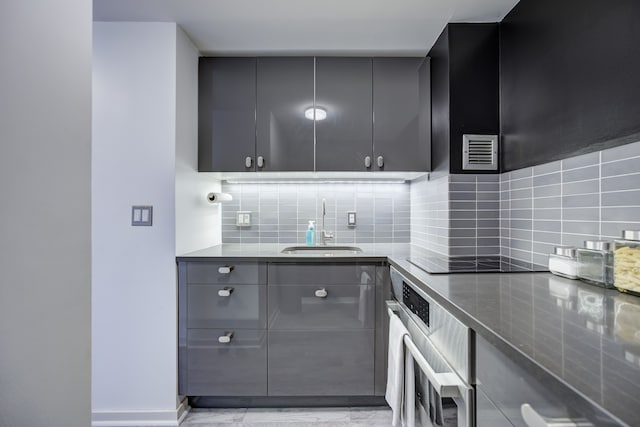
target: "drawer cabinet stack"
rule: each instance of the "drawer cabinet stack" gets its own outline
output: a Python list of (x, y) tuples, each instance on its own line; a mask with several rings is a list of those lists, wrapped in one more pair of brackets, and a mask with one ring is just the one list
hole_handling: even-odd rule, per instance
[(266, 274), (266, 264), (246, 262), (222, 261), (216, 262), (186, 262), (179, 271), (187, 286), (180, 288), (181, 304), (185, 305), (180, 312), (186, 325), (186, 342), (181, 343), (181, 392), (189, 395), (224, 396), (265, 396), (267, 391)]

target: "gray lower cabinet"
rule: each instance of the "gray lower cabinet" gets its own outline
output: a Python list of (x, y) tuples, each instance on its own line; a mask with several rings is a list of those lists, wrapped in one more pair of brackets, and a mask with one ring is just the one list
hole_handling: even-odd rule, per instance
[(487, 397), (482, 388), (479, 385), (476, 389), (476, 426), (480, 427), (484, 426), (489, 427), (511, 427), (513, 426), (492, 401)]
[(291, 331), (269, 330), (268, 362), (268, 382), (269, 396), (372, 396), (374, 391), (374, 329), (367, 330), (305, 330)]
[(179, 394), (193, 396), (265, 396), (267, 392), (267, 323), (266, 284), (267, 264), (261, 262), (230, 259), (203, 259), (178, 263), (178, 334)]
[(268, 288), (269, 369), (268, 382), (269, 396), (374, 396), (375, 360), (376, 265), (349, 263), (270, 263), (268, 270)]
[(476, 353), (477, 427), (513, 426), (520, 427), (534, 427), (541, 424), (533, 422), (528, 424), (522, 414), (522, 405), (527, 404), (541, 417), (548, 418), (550, 423), (570, 419), (577, 425), (616, 426), (620, 424), (598, 409), (552, 376), (524, 358), (514, 359), (517, 355), (505, 353), (476, 333)]
[(190, 329), (187, 334), (187, 395), (220, 396), (263, 396), (267, 394), (267, 335), (266, 330), (240, 329), (229, 328), (225, 329)]
[(324, 262), (288, 263), (211, 259), (179, 262), (179, 335), (179, 393), (188, 396), (236, 397), (249, 396), (381, 396), (384, 392), (386, 347), (385, 324), (376, 314), (383, 310), (384, 292), (389, 292), (388, 267), (382, 263)]

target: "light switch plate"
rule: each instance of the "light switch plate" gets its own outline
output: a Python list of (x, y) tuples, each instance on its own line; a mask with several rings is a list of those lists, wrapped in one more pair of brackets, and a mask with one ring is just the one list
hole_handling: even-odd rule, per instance
[(356, 218), (356, 212), (354, 211), (350, 211), (348, 212), (347, 213), (347, 225), (350, 227), (355, 227), (357, 223)]
[(236, 226), (241, 227), (250, 227), (251, 225), (251, 211), (237, 211), (236, 214)]
[(140, 205), (136, 206), (132, 206), (132, 213), (131, 226), (152, 226), (153, 206), (143, 206)]

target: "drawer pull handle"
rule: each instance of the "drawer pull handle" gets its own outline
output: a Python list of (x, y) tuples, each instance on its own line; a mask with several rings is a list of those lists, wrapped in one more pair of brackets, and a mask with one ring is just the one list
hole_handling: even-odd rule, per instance
[(225, 335), (223, 335), (218, 337), (218, 342), (223, 344), (227, 344), (230, 343), (234, 335), (233, 332), (226, 332)]
[(234, 270), (234, 266), (222, 266), (218, 268), (218, 273), (221, 274), (229, 274)]
[(593, 424), (585, 420), (576, 420), (565, 418), (556, 418), (558, 419), (544, 418), (539, 414), (528, 404), (523, 404), (521, 407), (521, 415), (526, 425), (530, 427), (593, 427)]
[(222, 289), (218, 290), (218, 296), (223, 297), (228, 297), (233, 293), (234, 289), (235, 288), (229, 287), (225, 287)]
[(370, 156), (366, 156), (364, 161), (365, 167), (367, 169), (371, 167), (371, 158)]
[(323, 288), (315, 290), (315, 296), (321, 298), (326, 298), (328, 295), (328, 293), (325, 288)]
[(252, 157), (248, 156), (245, 159), (245, 167), (247, 168), (251, 168), (253, 161)]
[(377, 159), (377, 166), (380, 168), (384, 167), (384, 157), (382, 156), (378, 156)]

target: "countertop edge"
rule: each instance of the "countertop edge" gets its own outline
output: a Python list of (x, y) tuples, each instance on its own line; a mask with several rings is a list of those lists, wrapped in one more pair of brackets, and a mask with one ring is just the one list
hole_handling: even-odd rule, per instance
[[(420, 288), (461, 322), (473, 330), (476, 334), (480, 334), (483, 338), (503, 352), (508, 354), (519, 365), (525, 364), (528, 370), (534, 369), (539, 372), (554, 379), (556, 381), (575, 393), (581, 399), (597, 411), (593, 412), (604, 414), (623, 426), (629, 426), (616, 416), (562, 378), (532, 358), (491, 328), (479, 321), (474, 317), (442, 295), (422, 279), (417, 277), (404, 267), (405, 260), (397, 260), (392, 257), (387, 257), (389, 264), (395, 268), (405, 277), (418, 285), (422, 285)], [(529, 274), (550, 274), (542, 272), (540, 273), (526, 273)], [(523, 274), (521, 273), (511, 273), (514, 274)]]

